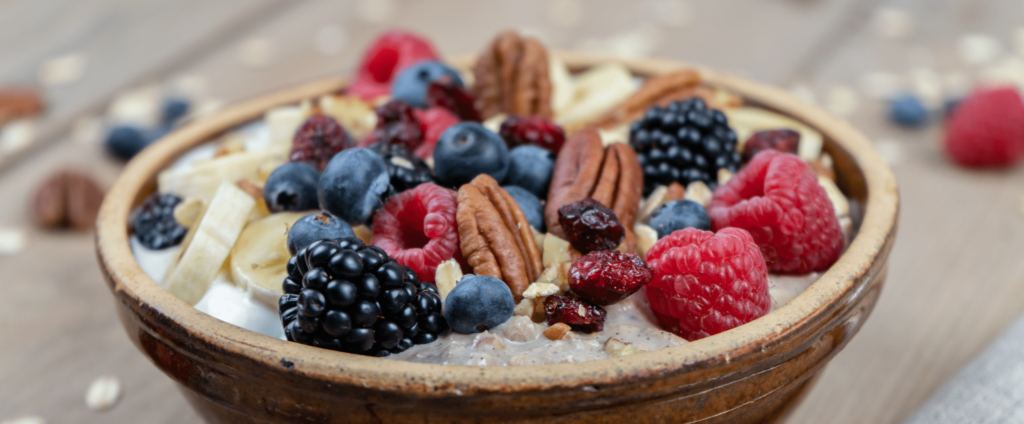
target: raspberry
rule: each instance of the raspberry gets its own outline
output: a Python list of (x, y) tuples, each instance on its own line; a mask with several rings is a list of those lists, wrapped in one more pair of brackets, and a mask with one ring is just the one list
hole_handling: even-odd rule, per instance
[(655, 243), (645, 256), (653, 270), (653, 280), (647, 285), (646, 292), (651, 308), (663, 329), (692, 341), (725, 331), (759, 318), (769, 312), (771, 303), (768, 286), (766, 263), (748, 231), (737, 228), (725, 228), (716, 233), (692, 228), (677, 231)]
[(744, 145), (742, 153), (742, 159), (744, 163), (748, 162), (758, 153), (764, 150), (774, 150), (787, 153), (797, 154), (800, 138), (800, 134), (795, 131), (787, 129), (781, 130), (773, 130), (761, 131), (754, 134), (748, 139)]
[(594, 251), (574, 260), (569, 270), (569, 285), (573, 292), (583, 298), (597, 305), (606, 306), (620, 301), (636, 292), (650, 281), (652, 277), (652, 270), (643, 260), (635, 256), (616, 251)]
[(410, 151), (414, 151), (423, 141), (423, 132), (419, 121), (414, 113), (414, 109), (404, 102), (397, 100), (392, 100), (374, 109), (378, 118), (376, 127), (372, 133), (358, 143), (358, 147), (366, 147), (377, 142), (383, 142), (387, 144), (402, 144)]
[(748, 230), (760, 249), (771, 271), (784, 274), (800, 274), (825, 270), (838, 259), (844, 244), (844, 238), (832, 205), (813, 170), (795, 155), (768, 150), (758, 154), (726, 184), (715, 190), (708, 212), (714, 229), (718, 230), (727, 227), (736, 227)]
[(558, 212), (559, 216), (559, 222), (572, 246), (584, 254), (598, 250), (613, 250), (621, 243), (625, 235), (623, 226), (613, 211), (590, 197), (561, 207)]
[(373, 235), (371, 244), (379, 247), (398, 262), (413, 269), (416, 273), (420, 281), (433, 282), (438, 264), (446, 260), (454, 258), (461, 263), (463, 262), (457, 229), (456, 216), (457, 203), (455, 193), (431, 183), (426, 183), (394, 196), (373, 216)]
[(433, 107), (425, 110), (416, 109), (414, 112), (417, 118), (420, 122), (423, 133), (423, 141), (413, 153), (417, 156), (424, 159), (433, 156), (433, 152), (436, 145), (442, 134), (450, 127), (460, 122), (460, 118), (447, 109), (439, 107)]
[(460, 85), (455, 83), (448, 79), (432, 82), (428, 86), (426, 97), (426, 102), (428, 107), (438, 107), (446, 109), (450, 111), (461, 120), (478, 122), (482, 121), (481, 116), (475, 105), (475, 101), (471, 93)]
[(602, 331), (607, 312), (603, 308), (580, 299), (562, 296), (554, 295), (546, 298), (544, 303), (545, 309), (545, 320), (548, 325), (553, 325), (560, 322), (569, 325), (575, 331), (590, 333)]
[(422, 38), (410, 33), (398, 30), (394, 30), (380, 36), (367, 50), (361, 61), (354, 81), (346, 90), (347, 94), (356, 95), (366, 100), (389, 94), (392, 79), (407, 67), (417, 62), (425, 60), (437, 60), (438, 56), (430, 43)]
[(339, 152), (352, 146), (345, 129), (333, 118), (322, 114), (313, 114), (299, 128), (294, 136), (292, 149), (289, 157), (291, 162), (300, 162), (307, 163), (315, 167), (317, 171), (322, 172), (330, 160)]
[(1024, 128), (1021, 124), (1024, 120), (1024, 104), (1016, 90), (1011, 88), (1004, 88), (977, 92), (959, 104), (953, 112), (947, 124), (945, 145), (947, 153), (952, 160), (961, 165), (970, 167), (1007, 166), (1018, 162), (1024, 154)]
[(565, 141), (565, 134), (563, 129), (558, 125), (539, 116), (523, 117), (513, 115), (507, 118), (502, 124), (498, 134), (503, 138), (510, 149), (522, 144), (532, 144), (549, 150), (557, 155)]

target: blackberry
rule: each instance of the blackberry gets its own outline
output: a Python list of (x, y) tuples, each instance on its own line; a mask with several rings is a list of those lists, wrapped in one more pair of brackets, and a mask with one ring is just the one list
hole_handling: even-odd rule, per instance
[(187, 229), (178, 224), (173, 215), (174, 209), (183, 199), (173, 194), (165, 194), (155, 193), (146, 199), (136, 212), (133, 222), (133, 230), (135, 235), (144, 246), (150, 249), (163, 249), (180, 243), (186, 234)]
[(390, 183), (396, 193), (411, 189), (423, 183), (435, 182), (433, 173), (427, 164), (420, 158), (416, 156), (405, 146), (401, 144), (390, 144), (383, 142), (378, 142), (368, 146), (368, 149), (380, 155), (384, 161), (390, 177)]
[(633, 123), (630, 129), (630, 145), (635, 149), (644, 174), (644, 195), (648, 195), (655, 187), (677, 181), (685, 185), (695, 181), (704, 181), (712, 190), (717, 184), (717, 173), (722, 167), (736, 173), (741, 161), (741, 154), (736, 150), (737, 136), (728, 125), (727, 117), (721, 111), (708, 108), (702, 99), (694, 97), (686, 100), (673, 102), (664, 107), (655, 106), (647, 110), (641, 119)]
[(317, 241), (298, 251), (288, 262), (286, 268), (288, 275), (282, 285), (284, 293), (279, 302), (280, 315), (287, 340), (333, 350), (375, 356), (383, 356), (404, 351), (416, 344), (430, 343), (450, 328), (441, 311), (441, 300), (436, 287), (428, 283), (420, 283), (411, 269), (398, 263), (377, 246), (365, 246), (357, 237)]

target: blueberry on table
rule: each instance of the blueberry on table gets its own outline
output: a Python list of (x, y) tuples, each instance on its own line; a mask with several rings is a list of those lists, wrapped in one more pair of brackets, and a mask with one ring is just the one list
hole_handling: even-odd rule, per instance
[(919, 98), (911, 94), (902, 94), (891, 100), (889, 105), (890, 119), (894, 122), (902, 126), (909, 127), (917, 127), (926, 123), (928, 119), (928, 112), (926, 108)]
[(510, 154), (510, 163), (507, 176), (504, 183), (518, 186), (527, 189), (539, 198), (546, 198), (548, 189), (550, 185), (554, 167), (555, 157), (550, 151), (544, 148), (532, 145), (522, 145), (511, 149)]
[(350, 148), (342, 151), (334, 156), (327, 165), (319, 180), (318, 197), (322, 208), (353, 226), (364, 224), (379, 209), (384, 205), (384, 200), (391, 194), (390, 178), (387, 167), (380, 156), (370, 150), (362, 148)]
[(517, 203), (531, 226), (538, 231), (545, 232), (545, 222), (543, 218), (544, 207), (540, 199), (528, 190), (518, 186), (512, 185), (508, 185), (502, 187)]
[(162, 111), (162, 121), (164, 125), (172, 125), (182, 118), (188, 113), (190, 106), (188, 100), (180, 98), (175, 98), (171, 97), (164, 100)]
[(512, 317), (515, 305), (512, 293), (506, 284), (497, 278), (485, 276), (466, 275), (448, 294), (444, 304), (444, 315), (452, 329), (457, 332), (467, 334), (476, 333), (496, 327)]
[(710, 217), (702, 205), (692, 200), (676, 200), (678, 201), (669, 202), (656, 209), (652, 214), (648, 225), (657, 231), (659, 239), (663, 238), (675, 231), (687, 228), (695, 228), (706, 231), (711, 231)]
[(503, 181), (507, 177), (510, 162), (509, 153), (504, 141), (496, 134), (477, 122), (463, 122), (452, 126), (443, 133), (434, 150), (435, 173), (438, 180), (447, 187), (458, 187), (467, 183), (480, 174), (488, 174), (497, 181)]
[(397, 76), (392, 84), (391, 93), (393, 98), (403, 101), (413, 107), (422, 108), (427, 107), (426, 99), (428, 87), (432, 82), (441, 81), (455, 86), (462, 87), (463, 83), (457, 72), (444, 64), (436, 61), (422, 61), (408, 67)]
[(263, 195), (267, 208), (273, 213), (291, 211), (302, 211), (318, 209), (319, 205), (317, 189), (320, 175), (312, 165), (300, 162), (290, 162), (280, 166), (271, 173), (264, 186)]
[(131, 126), (116, 126), (108, 134), (105, 144), (108, 151), (116, 157), (125, 161), (129, 160), (150, 144), (150, 140), (141, 129)]
[(288, 249), (292, 254), (309, 245), (316, 241), (351, 237), (355, 237), (353, 230), (347, 223), (327, 212), (321, 212), (304, 216), (295, 222), (289, 230), (287, 240)]

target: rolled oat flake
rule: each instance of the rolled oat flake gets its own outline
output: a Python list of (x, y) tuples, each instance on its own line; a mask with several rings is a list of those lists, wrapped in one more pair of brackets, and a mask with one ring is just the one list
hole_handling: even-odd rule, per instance
[(121, 383), (115, 376), (102, 376), (93, 381), (86, 394), (86, 405), (91, 409), (97, 411), (107, 410), (113, 407), (119, 399), (121, 392)]

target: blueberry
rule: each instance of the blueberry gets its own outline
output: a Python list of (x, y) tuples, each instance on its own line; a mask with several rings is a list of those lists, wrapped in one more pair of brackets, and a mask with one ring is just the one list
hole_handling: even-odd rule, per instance
[(391, 191), (389, 174), (386, 166), (380, 156), (369, 150), (362, 148), (350, 148), (340, 152), (331, 159), (320, 177), (318, 188), (318, 196), (321, 207), (353, 226), (365, 223), (375, 211), (383, 206), (384, 200)]
[(478, 123), (472, 122), (462, 122), (447, 129), (441, 136), (434, 150), (435, 172), (438, 180), (448, 187), (458, 187), (469, 182), (478, 175), (486, 173), (498, 181), (504, 181), (508, 172), (510, 160), (506, 144), (498, 135)]
[(543, 218), (544, 207), (539, 198), (529, 191), (521, 187), (513, 185), (503, 186), (506, 191), (517, 203), (531, 226), (538, 231), (545, 232), (545, 222)]
[(711, 227), (709, 216), (702, 205), (691, 200), (676, 200), (678, 201), (669, 202), (661, 206), (652, 213), (649, 225), (657, 231), (659, 239), (666, 237), (675, 231), (687, 228), (695, 228), (707, 231), (710, 231)]
[(288, 231), (287, 242), (288, 248), (290, 253), (294, 254), (299, 250), (318, 240), (333, 239), (348, 237), (355, 237), (354, 232), (348, 224), (327, 212), (321, 212), (307, 215), (297, 220)]
[(928, 112), (920, 99), (911, 94), (904, 94), (898, 96), (890, 101), (890, 119), (897, 124), (907, 127), (917, 127), (923, 125), (928, 120)]
[(476, 333), (493, 328), (503, 323), (512, 317), (515, 305), (513, 296), (507, 285), (495, 277), (467, 275), (449, 292), (444, 305), (444, 314), (453, 330), (457, 332), (467, 334)]
[(391, 92), (393, 98), (404, 102), (413, 107), (426, 108), (426, 92), (430, 83), (445, 78), (459, 87), (463, 87), (463, 82), (456, 71), (440, 62), (432, 61), (421, 61), (410, 66), (401, 72), (392, 83)]
[(554, 167), (555, 157), (549, 150), (533, 145), (522, 145), (510, 150), (510, 163), (505, 183), (522, 187), (530, 191), (539, 198), (545, 198), (550, 184)]
[(271, 173), (264, 186), (263, 197), (268, 209), (273, 213), (289, 211), (303, 211), (317, 209), (319, 205), (317, 190), (320, 175), (313, 166), (302, 162), (291, 162), (280, 166)]
[(143, 131), (138, 128), (130, 126), (119, 126), (113, 128), (108, 134), (106, 141), (106, 147), (108, 151), (116, 157), (123, 160), (129, 160), (150, 144), (150, 140)]
[(187, 100), (180, 98), (168, 98), (164, 100), (162, 115), (162, 120), (165, 125), (172, 125), (188, 113), (190, 106), (189, 102)]

